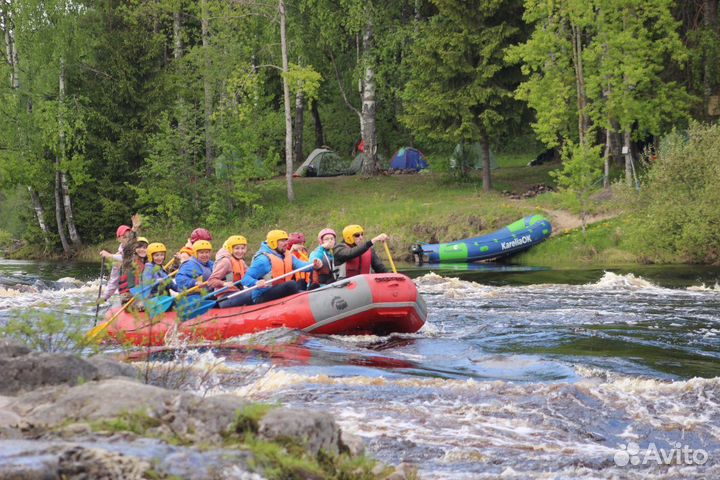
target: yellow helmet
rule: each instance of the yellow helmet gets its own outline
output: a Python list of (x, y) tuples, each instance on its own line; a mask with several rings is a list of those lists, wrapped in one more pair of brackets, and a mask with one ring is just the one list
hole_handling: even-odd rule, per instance
[(197, 241), (193, 243), (192, 247), (195, 252), (195, 256), (197, 256), (198, 252), (201, 250), (211, 250), (213, 249), (212, 245), (209, 241), (205, 240), (197, 240)]
[(354, 225), (349, 225), (344, 228), (342, 233), (344, 241), (349, 245), (355, 244), (355, 240), (354, 236), (359, 233), (364, 233), (363, 229), (360, 225), (352, 224)]
[(149, 243), (147, 250), (147, 254), (148, 258), (152, 259), (153, 255), (156, 253), (166, 253), (167, 251), (166, 247), (163, 243), (155, 242), (150, 244)]
[(244, 236), (240, 235), (232, 235), (225, 241), (224, 246), (228, 251), (232, 252), (233, 248), (238, 245), (246, 245), (248, 244), (247, 240)]
[(136, 243), (143, 243), (148, 244), (150, 243), (146, 237), (137, 237), (136, 239)]
[(286, 231), (278, 230), (273, 230), (268, 233), (266, 237), (266, 241), (269, 247), (273, 249), (277, 249), (278, 241), (282, 240), (286, 240), (290, 237)]

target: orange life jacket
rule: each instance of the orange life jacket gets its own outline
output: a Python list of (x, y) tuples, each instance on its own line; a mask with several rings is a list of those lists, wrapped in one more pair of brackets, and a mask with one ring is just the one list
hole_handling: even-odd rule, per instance
[[(282, 260), (275, 255), (264, 253), (271, 261), (271, 272), (264, 279), (277, 278), (293, 270), (292, 255), (287, 252)], [(289, 277), (284, 278), (273, 282), (273, 286), (282, 283), (293, 280), (293, 279)]]
[(346, 278), (347, 278), (361, 274), (369, 274), (371, 270), (372, 255), (372, 251), (373, 250), (369, 249), (361, 255), (350, 260), (345, 263), (346, 269)]
[(233, 256), (229, 256), (232, 267), (232, 272), (228, 273), (226, 277), (226, 281), (236, 283), (241, 280), (244, 276), (247, 270), (247, 266), (243, 259), (238, 260)]
[[(299, 272), (294, 275), (294, 280), (298, 281), (305, 280), (307, 284), (310, 282), (311, 272)], [(295, 257), (305, 262), (309, 262), (309, 253), (305, 250), (300, 250), (292, 252)]]

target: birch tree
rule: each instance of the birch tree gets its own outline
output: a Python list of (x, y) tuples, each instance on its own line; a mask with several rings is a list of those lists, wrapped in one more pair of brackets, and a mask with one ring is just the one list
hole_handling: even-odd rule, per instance
[[(642, 139), (649, 135), (658, 135), (669, 130), (671, 125), (688, 115), (689, 97), (682, 86), (675, 82), (666, 80), (662, 75), (669, 62), (681, 63), (687, 59), (687, 52), (678, 34), (678, 24), (671, 14), (672, 0), (595, 0), (595, 34), (588, 46), (586, 58), (592, 72), (588, 75), (588, 91), (593, 103), (588, 110), (594, 121), (609, 132), (616, 132), (622, 135), (625, 164), (626, 183), (631, 186), (635, 177), (632, 138)], [(609, 148), (605, 147), (606, 164), (609, 164)]]

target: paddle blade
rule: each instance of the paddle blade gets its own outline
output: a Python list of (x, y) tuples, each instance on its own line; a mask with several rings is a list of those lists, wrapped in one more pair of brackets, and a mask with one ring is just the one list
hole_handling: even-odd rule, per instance
[(216, 301), (204, 300), (200, 300), (195, 302), (188, 302), (177, 310), (178, 316), (182, 321), (186, 321), (202, 315), (214, 307), (217, 303)]
[(145, 307), (145, 311), (151, 319), (164, 313), (170, 309), (174, 302), (174, 298), (170, 296), (159, 296), (157, 297), (153, 297), (146, 299), (144, 303)]
[(153, 289), (153, 288), (157, 286), (157, 284), (151, 284), (153, 285), (138, 286), (130, 289), (130, 293), (134, 296), (146, 297), (146, 296), (150, 294)]
[(89, 343), (97, 340), (100, 335), (104, 333), (108, 326), (109, 321), (104, 321), (106, 322), (102, 322), (91, 329), (85, 336), (85, 342)]

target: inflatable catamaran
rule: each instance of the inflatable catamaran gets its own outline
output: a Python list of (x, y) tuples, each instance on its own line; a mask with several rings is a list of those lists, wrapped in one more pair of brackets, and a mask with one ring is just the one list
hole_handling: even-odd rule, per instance
[(550, 236), (552, 229), (550, 222), (540, 215), (532, 215), (519, 220), (495, 232), (482, 236), (460, 240), (448, 243), (430, 244), (418, 244), (413, 249), (416, 263), (461, 263), (497, 259), (518, 253), (540, 243)]

